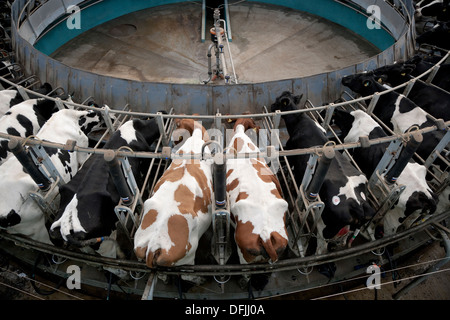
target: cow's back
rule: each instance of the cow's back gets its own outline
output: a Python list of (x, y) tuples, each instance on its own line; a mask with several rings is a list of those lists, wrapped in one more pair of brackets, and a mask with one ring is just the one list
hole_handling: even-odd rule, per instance
[(243, 125), (236, 125), (235, 133), (228, 146), (227, 173), (227, 191), (230, 202), (230, 210), (236, 223), (235, 238), (241, 263), (252, 263), (270, 258), (274, 263), (286, 249), (288, 239), (285, 224), (285, 215), (288, 205), (282, 197), (282, 192), (278, 180), (268, 166), (263, 158), (239, 158), (238, 154), (255, 153), (260, 151), (247, 134)]
[[(144, 204), (144, 215), (141, 223), (135, 235), (135, 249), (137, 257), (146, 261), (148, 266), (160, 265), (165, 266), (193, 264), (199, 240), (211, 223), (210, 207), (212, 199), (212, 184), (211, 161), (196, 159), (173, 159), (169, 167), (155, 185), (151, 198), (147, 199)], [(188, 157), (201, 154), (204, 142), (201, 130), (194, 130), (192, 136), (178, 149), (177, 154)], [(204, 149), (208, 152), (208, 148)]]

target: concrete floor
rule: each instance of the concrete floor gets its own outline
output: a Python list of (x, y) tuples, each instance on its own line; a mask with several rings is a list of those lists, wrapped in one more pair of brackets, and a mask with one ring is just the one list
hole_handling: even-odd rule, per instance
[[(210, 43), (209, 30), (212, 26), (212, 21), (207, 22), (206, 42), (201, 43), (201, 7), (199, 3), (191, 2), (153, 8), (132, 13), (103, 24), (86, 32), (63, 46), (53, 53), (52, 57), (68, 65), (100, 74), (135, 80), (180, 83), (199, 83), (207, 78), (207, 50)], [(238, 78), (240, 83), (260, 82), (306, 76), (342, 68), (364, 60), (380, 52), (377, 48), (351, 31), (324, 19), (306, 13), (277, 6), (252, 3), (243, 3), (230, 7), (232, 38), (230, 46)]]
[(443, 266), (437, 271), (431, 273), (427, 279), (415, 287), (405, 291), (395, 297), (396, 292), (397, 293), (415, 279), (424, 273), (438, 261), (445, 258), (445, 252), (439, 241), (431, 244), (409, 254), (400, 261), (395, 268), (397, 272), (395, 280), (393, 280), (391, 271), (387, 271), (381, 281), (381, 287), (375, 294), (375, 291), (367, 288), (366, 283), (368, 275), (358, 277), (353, 281), (342, 281), (342, 285), (326, 285), (321, 288), (304, 292), (296, 293), (273, 298), (270, 300), (310, 300), (308, 299), (321, 300), (337, 301), (346, 300), (395, 300), (396, 297), (399, 300), (430, 300), (437, 301), (450, 300), (450, 262)]

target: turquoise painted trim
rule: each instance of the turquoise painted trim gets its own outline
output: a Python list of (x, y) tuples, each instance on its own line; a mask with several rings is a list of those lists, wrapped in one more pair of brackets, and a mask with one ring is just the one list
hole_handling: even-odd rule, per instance
[(134, 12), (162, 5), (177, 3), (187, 1), (183, 0), (135, 0), (131, 1), (117, 0), (106, 0), (89, 7), (81, 11), (81, 29), (71, 29), (67, 28), (65, 21), (57, 25), (44, 36), (44, 37), (34, 44), (35, 48), (47, 55), (49, 55), (57, 49), (74, 38), (90, 29), (121, 16)]
[[(184, 0), (157, 0), (153, 1), (145, 0), (140, 0), (126, 1), (126, 6), (123, 0), (106, 0), (97, 4), (85, 9), (81, 13), (81, 29), (69, 29), (64, 22), (57, 25), (35, 44), (35, 48), (47, 55), (50, 55), (61, 46), (81, 34), (96, 26), (121, 16), (137, 11), (162, 5), (184, 2)], [(366, 27), (367, 18), (351, 9), (341, 5), (333, 0), (285, 0), (280, 4), (273, 0), (260, 0), (258, 1), (248, 0), (252, 2), (258, 2), (279, 5), (306, 12), (319, 16), (336, 23), (358, 34), (376, 46), (382, 51), (384, 51), (395, 43), (395, 39), (383, 29), (370, 29)]]
[(376, 46), (382, 51), (387, 49), (394, 44), (396, 40), (388, 33), (382, 29), (371, 29), (367, 28), (367, 18), (351, 9), (338, 3), (338, 2), (331, 0), (283, 0), (282, 2), (278, 2), (271, 0), (260, 0), (256, 1), (252, 0), (247, 0), (250, 2), (258, 2), (279, 5), (301, 11), (307, 12), (324, 18), (340, 25), (358, 34)]

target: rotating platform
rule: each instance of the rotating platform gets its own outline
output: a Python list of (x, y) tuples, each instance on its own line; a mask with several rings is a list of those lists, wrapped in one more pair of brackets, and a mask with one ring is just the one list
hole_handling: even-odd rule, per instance
[[(133, 80), (170, 83), (200, 83), (207, 78), (208, 64), (207, 53), (210, 43), (208, 31), (205, 42), (201, 42), (202, 9), (200, 3), (190, 2), (162, 6), (138, 11), (115, 19), (91, 29), (70, 41), (52, 53), (51, 57), (69, 66), (107, 76)], [(338, 69), (363, 61), (381, 52), (377, 47), (352, 31), (318, 16), (280, 6), (257, 3), (240, 3), (229, 7), (232, 32), (232, 40), (230, 46), (239, 83), (254, 83), (308, 76)], [(206, 20), (206, 30), (213, 26), (212, 20)], [(210, 84), (221, 84), (217, 81)]]

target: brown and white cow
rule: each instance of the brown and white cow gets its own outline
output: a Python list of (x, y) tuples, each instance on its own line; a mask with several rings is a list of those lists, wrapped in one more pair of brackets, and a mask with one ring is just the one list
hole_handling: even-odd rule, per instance
[(267, 165), (263, 158), (242, 158), (234, 157), (233, 154), (258, 152), (259, 150), (245, 132), (249, 129), (258, 129), (252, 119), (237, 119), (234, 128), (234, 134), (228, 146), (227, 171), (227, 190), (230, 202), (230, 210), (236, 224), (235, 239), (238, 249), (238, 255), (242, 264), (268, 261), (276, 262), (284, 251), (288, 243), (287, 231), (285, 225), (285, 214), (288, 208), (288, 203), (283, 199), (279, 181)]
[[(135, 234), (134, 245), (135, 251), (138, 258), (144, 260), (149, 267), (156, 266), (169, 266), (193, 264), (199, 240), (211, 224), (211, 217), (210, 210), (212, 195), (212, 185), (211, 160), (196, 159), (174, 159), (154, 188), (153, 195), (144, 204), (144, 214), (140, 226)], [(203, 143), (208, 140), (205, 129), (197, 122), (191, 119), (177, 120), (178, 131), (183, 130), (181, 136), (186, 137), (186, 132), (190, 135), (175, 154), (182, 155), (201, 155)], [(209, 152), (207, 146), (204, 152)]]

